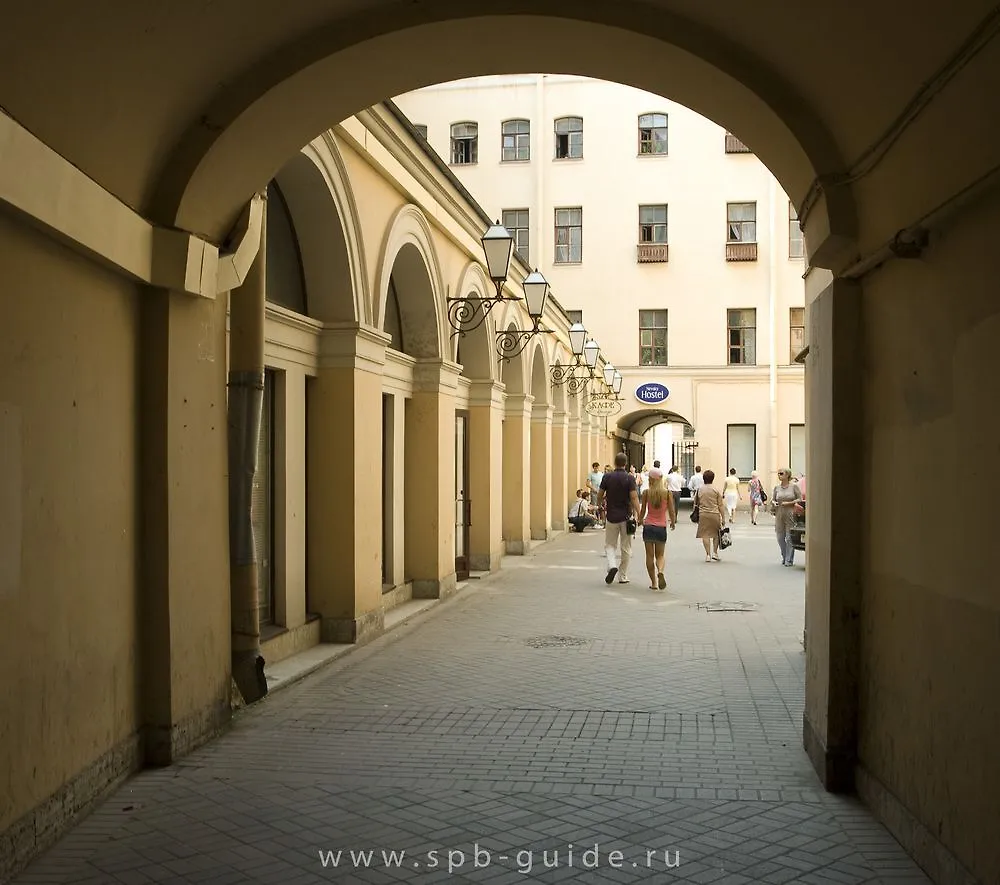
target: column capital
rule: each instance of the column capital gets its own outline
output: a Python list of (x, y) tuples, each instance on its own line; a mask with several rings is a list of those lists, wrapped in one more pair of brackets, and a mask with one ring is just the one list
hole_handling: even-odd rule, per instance
[(453, 393), (457, 391), (459, 377), (462, 369), (461, 365), (447, 360), (433, 359), (420, 359), (415, 362), (413, 369), (413, 387), (415, 391)]
[(569, 413), (555, 408), (552, 413), (552, 420), (553, 426), (567, 427), (569, 420)]
[(533, 423), (546, 423), (551, 424), (553, 416), (554, 408), (552, 405), (544, 403), (536, 403), (532, 405), (531, 414), (531, 419)]
[(469, 391), (469, 406), (488, 406), (499, 409), (503, 408), (505, 400), (504, 388), (502, 384), (489, 380), (478, 380), (470, 382)]
[(581, 418), (577, 415), (569, 415), (567, 422), (568, 429), (575, 432), (581, 430)]
[(392, 337), (374, 327), (356, 323), (334, 323), (325, 325), (319, 334), (318, 347), (318, 362), (320, 368), (353, 368), (381, 375), (385, 362), (385, 351)]
[(510, 416), (528, 417), (532, 412), (532, 406), (535, 398), (529, 394), (516, 394), (512, 395), (508, 394), (505, 398), (505, 413)]

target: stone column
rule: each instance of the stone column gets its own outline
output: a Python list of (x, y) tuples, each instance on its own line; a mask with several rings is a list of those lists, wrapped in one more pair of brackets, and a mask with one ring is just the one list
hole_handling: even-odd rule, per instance
[(549, 405), (537, 403), (532, 407), (530, 443), (530, 534), (531, 540), (546, 540), (550, 537), (552, 498), (552, 422), (553, 408)]
[(405, 551), (407, 575), (411, 579), (414, 598), (445, 598), (456, 591), (455, 555), (456, 507), (455, 466), (455, 399), (461, 366), (455, 363), (436, 361), (417, 361), (414, 370), (414, 393), (406, 408), (405, 496), (406, 502)]
[(567, 437), (568, 415), (564, 412), (558, 411), (553, 413), (551, 428), (551, 456), (552, 460), (551, 471), (552, 484), (551, 499), (551, 526), (554, 530), (563, 531), (568, 527), (566, 521), (571, 499), (575, 496), (575, 488), (569, 489), (567, 454), (568, 456), (568, 441)]
[(531, 415), (534, 396), (520, 394), (505, 396), (505, 416), (503, 424), (503, 472), (502, 489), (503, 493), (502, 518), (503, 535), (507, 554), (525, 554), (530, 547), (529, 510), (530, 496), (529, 467)]
[(158, 289), (143, 292), (141, 311), (139, 426), (140, 445), (142, 584), (140, 664), (143, 733), (146, 765), (168, 765), (213, 733), (230, 717), (231, 677), (228, 502), (226, 293), (210, 300)]
[(471, 515), (469, 560), (471, 571), (492, 571), (499, 568), (503, 549), (503, 462), (504, 402), (503, 386), (488, 380), (472, 382), (469, 399), (469, 491)]
[(804, 745), (827, 790), (844, 791), (852, 789), (857, 746), (859, 631), (861, 596), (861, 563), (864, 519), (859, 518), (855, 497), (844, 494), (843, 477), (862, 477), (863, 422), (861, 341), (861, 292), (859, 284), (837, 280), (827, 287), (807, 308), (810, 334), (806, 373), (806, 395), (808, 419), (808, 550), (806, 584), (806, 627), (808, 635), (806, 658), (806, 707), (804, 717)]
[(585, 465), (581, 450), (581, 430), (579, 417), (572, 416), (568, 418), (567, 425), (567, 493), (571, 498), (578, 484), (583, 484), (583, 479), (590, 474), (589, 464)]
[(385, 429), (385, 451), (388, 462), (384, 467), (383, 507), (392, 515), (385, 523), (384, 556), (387, 560), (384, 565), (384, 580), (387, 585), (398, 587), (406, 582), (405, 561), (405, 514), (406, 500), (404, 484), (405, 470), (405, 399), (401, 393), (394, 393), (389, 396), (389, 404), (384, 417)]
[(307, 548), (309, 599), (311, 607), (321, 616), (321, 637), (324, 642), (367, 642), (385, 629), (381, 602), (382, 398), (382, 374), (388, 336), (373, 328), (348, 323), (325, 328), (320, 339), (319, 372), (308, 391), (307, 482)]

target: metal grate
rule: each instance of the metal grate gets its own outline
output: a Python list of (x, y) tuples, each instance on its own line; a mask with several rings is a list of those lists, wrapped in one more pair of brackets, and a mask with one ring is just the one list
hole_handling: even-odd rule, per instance
[(738, 612), (755, 611), (759, 609), (759, 604), (739, 601), (734, 602), (720, 601), (712, 602), (698, 603), (697, 608), (710, 612)]
[(531, 637), (525, 640), (526, 644), (533, 648), (544, 648), (567, 647), (581, 646), (589, 644), (590, 640), (585, 638), (568, 636), (553, 635)]

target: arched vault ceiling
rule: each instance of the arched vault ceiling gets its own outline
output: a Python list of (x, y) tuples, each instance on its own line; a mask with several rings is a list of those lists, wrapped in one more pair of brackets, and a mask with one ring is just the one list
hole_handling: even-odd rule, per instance
[(4, 52), (0, 54), (0, 106), (35, 135), (133, 207), (165, 223), (176, 223), (219, 239), (249, 191), (263, 186), (286, 158), (321, 131), (367, 105), (422, 85), (476, 74), (542, 71), (583, 74), (625, 82), (668, 95), (736, 131), (769, 165), (795, 200), (816, 173), (833, 171), (856, 156), (890, 123), (917, 88), (948, 56), (992, 5), (986, 0), (957, 0), (949, 5), (922, 0), (903, 7), (889, 0), (805, 0), (792, 10), (785, 0), (764, 0), (750, 5), (699, 0), (579, 0), (572, 4), (550, 0), (507, 0), (499, 17), (473, 19), (483, 8), (466, 0), (254, 0), (173, 0), (162, 3), (107, 0), (98, 5), (39, 0), (6, 5), (4, 16)]
[(621, 415), (616, 421), (617, 427), (622, 431), (642, 435), (655, 426), (665, 423), (677, 423), (683, 425), (689, 423), (687, 419), (677, 413), (663, 409), (640, 409)]

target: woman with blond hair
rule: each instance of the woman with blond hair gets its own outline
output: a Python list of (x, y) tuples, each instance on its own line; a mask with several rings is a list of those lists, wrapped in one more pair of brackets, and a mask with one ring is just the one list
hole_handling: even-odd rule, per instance
[(643, 539), (646, 555), (646, 566), (650, 581), (650, 590), (664, 590), (666, 586), (664, 571), (665, 545), (667, 538), (667, 526), (668, 518), (671, 531), (675, 528), (677, 515), (673, 497), (663, 484), (663, 475), (660, 469), (655, 467), (648, 472), (648, 487), (642, 494), (639, 521), (643, 528)]

